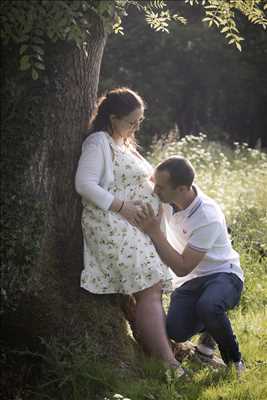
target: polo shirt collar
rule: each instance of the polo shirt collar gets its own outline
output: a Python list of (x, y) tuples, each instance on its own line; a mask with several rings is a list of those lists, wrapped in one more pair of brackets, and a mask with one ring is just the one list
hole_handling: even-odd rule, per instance
[(187, 215), (188, 218), (190, 218), (198, 209), (201, 206), (202, 202), (201, 198), (199, 197), (198, 188), (194, 185), (192, 185), (193, 188), (196, 193), (197, 194), (195, 198), (192, 202), (186, 209), (180, 210), (176, 205), (172, 203), (170, 204), (172, 208), (172, 213), (173, 215), (178, 212), (180, 216), (181, 215)]

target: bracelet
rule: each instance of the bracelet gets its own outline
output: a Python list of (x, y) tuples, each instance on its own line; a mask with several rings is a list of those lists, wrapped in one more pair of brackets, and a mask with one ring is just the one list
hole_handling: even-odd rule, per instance
[(118, 214), (122, 209), (124, 205), (124, 201), (122, 201), (122, 203), (120, 207), (117, 211)]

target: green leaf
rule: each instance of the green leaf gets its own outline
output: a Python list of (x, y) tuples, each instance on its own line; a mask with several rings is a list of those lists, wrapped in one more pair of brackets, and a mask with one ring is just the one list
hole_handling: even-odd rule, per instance
[(37, 45), (33, 45), (31, 46), (33, 50), (34, 50), (39, 54), (44, 55), (44, 51), (42, 47), (41, 49), (41, 47)]
[(32, 55), (32, 57), (37, 59), (42, 62), (43, 61), (43, 57), (39, 54), (36, 53)]
[(41, 29), (37, 28), (36, 30), (35, 28), (35, 34), (39, 35), (40, 36), (44, 35), (43, 34), (43, 31)]
[(235, 44), (237, 48), (241, 53), (242, 49), (242, 48), (240, 44), (241, 43), (235, 42)]
[(39, 76), (38, 72), (33, 68), (32, 71), (32, 78), (33, 80), (37, 80)]
[(209, 5), (208, 5), (203, 8), (207, 9), (216, 9), (217, 7), (217, 5), (213, 4)]
[(29, 40), (29, 36), (27, 35), (23, 35), (21, 36), (20, 37), (20, 42), (27, 42)]
[(40, 44), (44, 44), (45, 43), (44, 39), (43, 39), (39, 37), (36, 36), (32, 38), (32, 42), (35, 43)]
[(41, 70), (45, 70), (45, 65), (43, 63), (37, 62), (38, 63), (34, 63), (34, 67), (36, 67), (36, 68)]
[(20, 70), (24, 71), (30, 68), (31, 66), (30, 60), (30, 56), (28, 55), (24, 55), (20, 60)]
[(27, 50), (28, 46), (29, 45), (23, 44), (20, 48), (19, 52), (21, 56), (26, 50)]

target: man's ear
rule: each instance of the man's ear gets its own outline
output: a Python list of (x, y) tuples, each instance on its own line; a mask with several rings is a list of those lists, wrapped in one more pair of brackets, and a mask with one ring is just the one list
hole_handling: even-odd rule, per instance
[(180, 185), (179, 186), (178, 185), (176, 189), (179, 193), (183, 193), (187, 191), (188, 191), (188, 187), (184, 185)]

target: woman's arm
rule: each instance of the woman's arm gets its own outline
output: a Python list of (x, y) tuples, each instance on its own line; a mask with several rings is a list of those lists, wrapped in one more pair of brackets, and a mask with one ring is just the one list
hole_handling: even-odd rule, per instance
[(114, 212), (118, 212), (133, 225), (135, 225), (135, 219), (139, 210), (137, 206), (142, 204), (141, 202), (127, 201), (123, 201), (120, 199), (116, 198), (110, 193), (99, 185), (102, 176), (104, 172), (105, 165), (104, 156), (101, 144), (93, 143), (87, 143), (84, 147), (79, 161), (75, 179), (75, 187), (77, 192), (86, 200), (93, 203), (104, 210), (110, 210)]
[(75, 179), (75, 187), (77, 192), (86, 200), (92, 202), (99, 207), (105, 210), (109, 209), (112, 204), (114, 200), (114, 196), (106, 190), (99, 185), (102, 176), (104, 172), (105, 163), (104, 162), (104, 155), (100, 144), (94, 143), (87, 143), (84, 147), (82, 153), (80, 157), (76, 174)]

